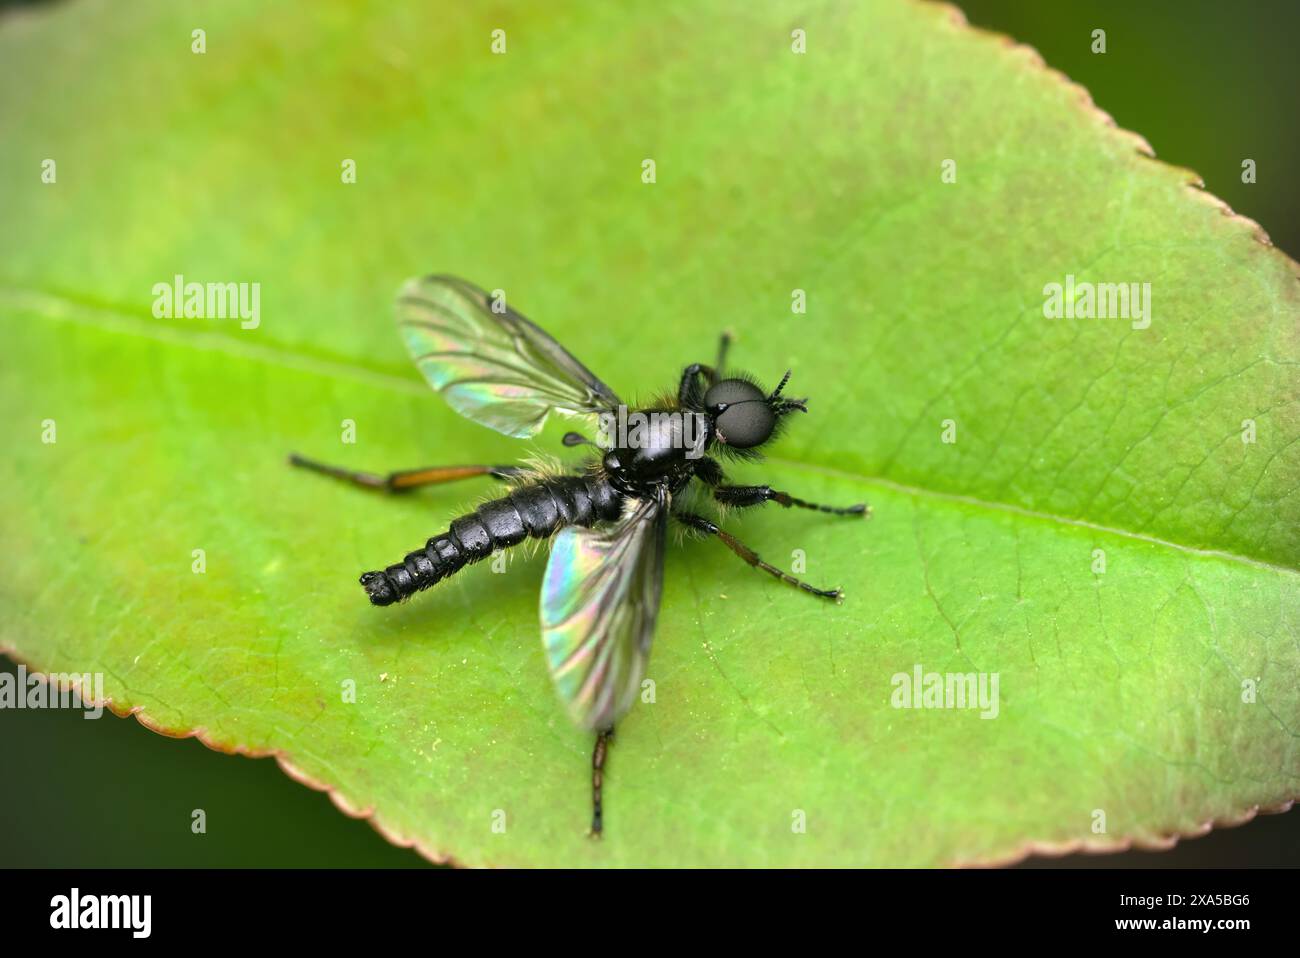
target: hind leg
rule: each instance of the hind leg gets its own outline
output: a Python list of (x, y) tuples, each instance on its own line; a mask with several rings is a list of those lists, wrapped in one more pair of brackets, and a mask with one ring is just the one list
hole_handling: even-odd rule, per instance
[(399, 492), (427, 485), (441, 484), (466, 478), (485, 476), (506, 480), (520, 475), (524, 470), (519, 467), (506, 465), (462, 465), (435, 467), (399, 471), (382, 475), (350, 470), (291, 454), (289, 458), (290, 465), (304, 468), (367, 488), (387, 492)]
[(607, 755), (608, 745), (613, 736), (614, 730), (612, 726), (607, 729), (597, 733), (592, 758), (592, 789), (593, 811), (590, 837), (600, 838), (603, 830), (603, 809), (602, 805), (603, 771)]

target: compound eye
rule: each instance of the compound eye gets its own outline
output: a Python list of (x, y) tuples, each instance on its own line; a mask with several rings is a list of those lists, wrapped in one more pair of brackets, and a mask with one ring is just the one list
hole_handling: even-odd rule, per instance
[(719, 411), (725, 410), (729, 405), (738, 403), (764, 399), (764, 393), (751, 383), (744, 380), (731, 379), (718, 382), (707, 390), (703, 399), (704, 404), (712, 413), (717, 406)]
[(760, 445), (770, 438), (775, 425), (775, 415), (767, 403), (760, 401), (747, 401), (728, 406), (717, 416), (716, 423), (718, 431), (727, 444), (739, 448), (748, 448)]

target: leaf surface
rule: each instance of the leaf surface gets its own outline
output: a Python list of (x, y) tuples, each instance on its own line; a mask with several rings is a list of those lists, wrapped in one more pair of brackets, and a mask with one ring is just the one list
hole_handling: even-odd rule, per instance
[[(101, 671), (115, 708), (229, 751), (266, 752), (398, 841), (470, 865), (927, 865), (1008, 860), (1029, 850), (1152, 845), (1288, 803), (1300, 790), (1300, 309), (1296, 265), (1109, 120), (1029, 51), (966, 27), (948, 8), (910, 3), (571, 5), (321, 5), (312, 19), (251, 2), (222, 2), (197, 17), (174, 4), (83, 2), (0, 18), (0, 208), (0, 323), (4, 323), (0, 643), (48, 672)], [(870, 523), (768, 507), (725, 522), (769, 560), (848, 593), (842, 607), (814, 601), (747, 569), (716, 542), (672, 542), (650, 675), (655, 693), (620, 725), (607, 772), (605, 842), (587, 841), (590, 739), (564, 718), (541, 655), (536, 598), (545, 556), (515, 556), (504, 575), (480, 565), (396, 610), (367, 607), (355, 577), (403, 556), (492, 489), (459, 484), (386, 499), (286, 468), (289, 450), (372, 471), (559, 452), (557, 424), (534, 443), (514, 442), (458, 417), (418, 379), (391, 324), (391, 298), (404, 279), (438, 270), (500, 290), (624, 397), (664, 390), (690, 361), (710, 362), (719, 329), (735, 331), (734, 361), (811, 402), (769, 461), (731, 472), (817, 502), (874, 504)], [(153, 318), (154, 284), (188, 281), (260, 283), (260, 321)], [(1151, 283), (1152, 321), (1044, 318), (1046, 283)], [(997, 710), (893, 708), (897, 676), (923, 672), (998, 676)], [(506, 30), (507, 53), (491, 54), (492, 30)], [(206, 29), (207, 53), (190, 52), (195, 28)], [(807, 54), (791, 52), (794, 29), (806, 30)]]

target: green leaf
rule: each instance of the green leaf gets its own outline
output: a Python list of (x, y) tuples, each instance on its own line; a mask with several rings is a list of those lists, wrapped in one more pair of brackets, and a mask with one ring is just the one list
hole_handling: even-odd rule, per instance
[[(41, 670), (102, 672), (115, 709), (232, 752), (267, 753), (399, 842), (467, 864), (924, 865), (1008, 860), (1030, 850), (1158, 845), (1289, 802), (1300, 790), (1300, 322), (1296, 264), (1109, 120), (1026, 49), (968, 28), (947, 8), (908, 3), (552, 5), (315, 5), (313, 19), (248, 1), (190, 12), (160, 0), (124, 5), (84, 2), (0, 18), (0, 202), (12, 227), (0, 235), (4, 503), (0, 641)], [(368, 607), (355, 578), (419, 545), (491, 488), (455, 485), (388, 499), (286, 468), (290, 450), (373, 471), (559, 451), (555, 427), (537, 444), (510, 441), (457, 416), (419, 381), (392, 329), (391, 298), (402, 279), (436, 269), (500, 289), (624, 395), (667, 388), (689, 361), (710, 361), (718, 330), (735, 331), (734, 360), (769, 382), (792, 367), (791, 394), (812, 400), (769, 461), (732, 472), (818, 502), (873, 502), (870, 523), (766, 507), (725, 523), (778, 565), (804, 560), (810, 581), (846, 588), (845, 605), (822, 604), (748, 569), (712, 540), (673, 546), (650, 673), (656, 695), (621, 722), (608, 767), (606, 840), (587, 840), (590, 739), (569, 725), (548, 681), (537, 632), (541, 556), (517, 557), (501, 576), (482, 565), (395, 610)], [(154, 283), (260, 282), (260, 321), (153, 318)], [(1152, 321), (1044, 318), (1045, 284), (1151, 283)], [(998, 710), (893, 708), (896, 676), (922, 672), (997, 674)], [(806, 30), (807, 53), (792, 53), (792, 30)]]

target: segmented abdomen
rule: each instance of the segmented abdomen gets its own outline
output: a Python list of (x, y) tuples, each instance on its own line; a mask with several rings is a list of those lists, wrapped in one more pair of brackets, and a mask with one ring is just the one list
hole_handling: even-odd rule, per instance
[(360, 580), (373, 604), (383, 606), (397, 602), (450, 576), (466, 565), (490, 556), (495, 550), (512, 546), (529, 537), (545, 539), (567, 525), (592, 526), (598, 522), (617, 519), (621, 513), (623, 497), (605, 481), (579, 476), (550, 477), (515, 489), (509, 495), (486, 503), (473, 512), (454, 520), (447, 532), (429, 539), (424, 548), (409, 553), (403, 560), (380, 571), (364, 573)]

